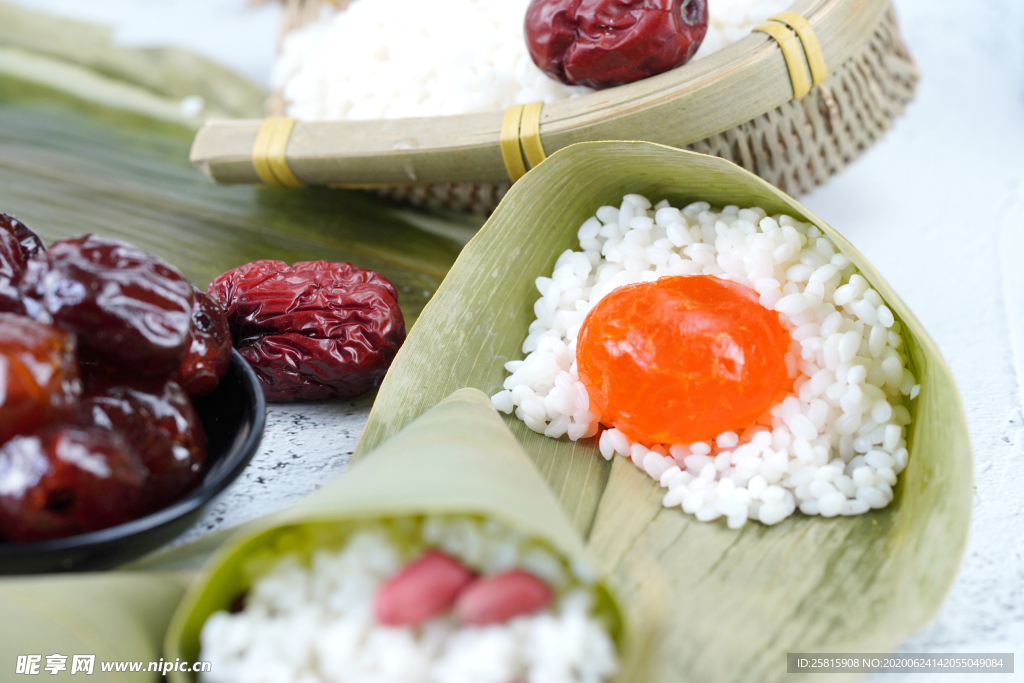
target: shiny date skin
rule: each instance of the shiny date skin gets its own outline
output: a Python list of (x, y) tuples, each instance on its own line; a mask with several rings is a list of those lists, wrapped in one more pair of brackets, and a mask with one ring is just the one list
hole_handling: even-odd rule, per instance
[(81, 392), (81, 386), (73, 336), (52, 326), (39, 323), (25, 317), (7, 313), (0, 313), (0, 421), (0, 444), (20, 433), (26, 433), (51, 422), (72, 416)]
[(0, 312), (0, 333), (0, 541), (29, 542), (66, 537), (113, 526), (173, 504), (202, 482), (206, 458), (206, 435), (189, 397), (211, 392), (229, 367), (232, 343), (224, 310), (170, 265), (123, 242), (87, 235), (57, 242), (48, 250), (34, 232), (13, 218), (0, 213)]
[(112, 382), (109, 377), (87, 377), (80, 411), (82, 422), (116, 432), (124, 437), (149, 473), (144, 493), (146, 511), (161, 509), (181, 498), (202, 481), (206, 456), (206, 437), (199, 419), (185, 391), (174, 381), (136, 379), (126, 383), (123, 379)]
[(528, 49), (535, 64), (549, 76), (564, 83), (600, 89), (632, 82), (672, 69), (690, 60), (698, 49), (706, 33), (708, 22), (707, 0), (532, 0), (527, 11), (524, 27)]
[(23, 543), (61, 538), (117, 525), (135, 518), (142, 512), (143, 494), (147, 473), (130, 447), (119, 434), (98, 428), (60, 425), (10, 439), (0, 450), (0, 539)]
[(253, 261), (220, 276), (211, 283), (207, 293), (225, 308), (236, 348), (252, 366), (260, 380), (267, 400), (280, 401), (354, 396), (378, 386), (405, 337), (405, 327), (394, 287), (383, 276), (347, 263), (303, 262), (290, 266), (282, 261)]
[(177, 269), (158, 258), (121, 241), (90, 235), (86, 235), (56, 242), (30, 259), (19, 287), (29, 316), (50, 321), (57, 326), (77, 334), (80, 355), (147, 376), (168, 376), (177, 370), (187, 350), (192, 319), (193, 287)]
[(23, 313), (24, 309), (17, 286), (25, 271), (28, 260), (45, 248), (41, 239), (26, 225), (12, 216), (0, 212), (0, 312)]
[(214, 389), (226, 372), (230, 363), (232, 346), (231, 332), (224, 309), (204, 292), (193, 286), (193, 298), (192, 323), (189, 335), (189, 346), (178, 372), (177, 381), (190, 396), (206, 395)]

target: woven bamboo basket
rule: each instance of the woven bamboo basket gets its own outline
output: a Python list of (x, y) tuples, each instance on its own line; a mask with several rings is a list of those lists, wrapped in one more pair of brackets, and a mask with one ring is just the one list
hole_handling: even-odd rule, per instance
[[(882, 136), (913, 98), (919, 74), (902, 40), (891, 0), (796, 0), (788, 12), (775, 16), (742, 40), (708, 57), (642, 81), (554, 103), (511, 107), (506, 112), (380, 121), (296, 121), (281, 117), (286, 104), (278, 93), (270, 99), (268, 120), (211, 120), (196, 136), (191, 160), (218, 183), (272, 183), (285, 186), (318, 185), (368, 189), (397, 200), (487, 214), (496, 206), (512, 182), (555, 150), (580, 141), (641, 139), (725, 158), (755, 173), (782, 190), (799, 196), (840, 172)], [(318, 18), (323, 0), (285, 0), (281, 36)]]

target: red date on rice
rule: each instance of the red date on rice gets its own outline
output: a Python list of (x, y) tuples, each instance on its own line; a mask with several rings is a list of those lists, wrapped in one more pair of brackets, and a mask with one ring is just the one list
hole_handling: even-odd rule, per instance
[(532, 0), (528, 8), (524, 27), (528, 50), (535, 64), (549, 76), (566, 84), (602, 88), (628, 83), (669, 70), (690, 60), (697, 51), (707, 31), (708, 19), (707, 0)]

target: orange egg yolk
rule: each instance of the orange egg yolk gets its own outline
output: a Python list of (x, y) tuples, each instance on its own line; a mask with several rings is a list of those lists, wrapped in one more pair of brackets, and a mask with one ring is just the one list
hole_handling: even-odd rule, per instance
[(625, 286), (606, 294), (589, 312), (578, 335), (576, 351), (578, 374), (602, 423), (620, 429), (631, 441), (646, 444), (686, 444), (711, 439), (726, 431), (742, 429), (754, 423), (791, 385), (784, 356), (792, 340), (775, 313), (760, 306), (757, 293), (747, 286), (706, 275), (665, 277), (656, 281)]

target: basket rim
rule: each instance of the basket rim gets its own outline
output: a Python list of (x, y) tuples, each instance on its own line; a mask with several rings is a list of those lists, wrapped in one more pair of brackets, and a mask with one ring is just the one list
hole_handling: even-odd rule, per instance
[[(578, 141), (635, 138), (637, 128), (651, 129), (646, 123), (656, 120), (662, 129), (647, 137), (652, 141), (681, 147), (726, 131), (765, 114), (794, 99), (784, 56), (773, 38), (756, 31), (706, 57), (661, 74), (613, 88), (545, 104), (540, 115), (540, 132), (548, 154)], [(352, 120), (300, 120), (288, 145), (288, 160), (296, 174), (307, 182), (361, 187), (429, 184), (441, 182), (500, 182), (509, 180), (498, 145), (503, 111), (398, 119)], [(795, 0), (788, 9), (807, 18), (817, 33), (828, 72), (832, 74), (868, 42), (892, 5), (890, 0)], [(191, 161), (218, 182), (259, 183), (251, 161), (252, 146), (263, 119), (209, 120), (196, 136)], [(463, 169), (451, 168), (453, 161), (462, 161)], [(734, 95), (742, 87), (743, 97)]]

